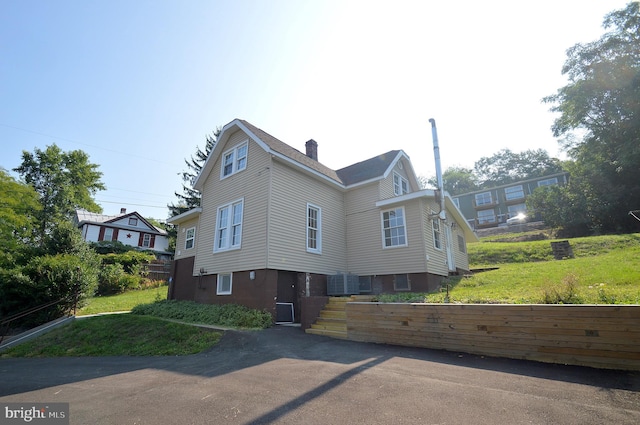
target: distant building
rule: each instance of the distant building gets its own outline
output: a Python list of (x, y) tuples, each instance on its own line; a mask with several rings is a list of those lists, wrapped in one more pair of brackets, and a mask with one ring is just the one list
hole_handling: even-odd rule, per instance
[(118, 241), (125, 245), (131, 246), (141, 250), (149, 250), (154, 252), (159, 259), (171, 259), (172, 253), (168, 251), (168, 235), (165, 230), (157, 228), (136, 212), (127, 213), (126, 209), (122, 208), (119, 215), (107, 215), (89, 212), (81, 209), (76, 211), (75, 220), (77, 227), (81, 230), (83, 238), (86, 242)]
[[(484, 189), (459, 195), (453, 197), (453, 202), (460, 210), (472, 228), (477, 229), (499, 226), (506, 223), (508, 219), (516, 216), (521, 213), (530, 215), (526, 207), (526, 199), (539, 187), (551, 185), (567, 185), (569, 173), (563, 172), (536, 178), (519, 181), (488, 189)], [(535, 216), (528, 219), (535, 219)]]

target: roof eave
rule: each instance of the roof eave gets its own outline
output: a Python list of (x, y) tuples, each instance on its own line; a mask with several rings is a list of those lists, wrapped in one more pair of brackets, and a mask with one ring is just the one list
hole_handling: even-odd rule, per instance
[(202, 211), (202, 207), (197, 207), (180, 214), (167, 219), (167, 223), (172, 224), (178, 224), (182, 222), (186, 221), (198, 216)]

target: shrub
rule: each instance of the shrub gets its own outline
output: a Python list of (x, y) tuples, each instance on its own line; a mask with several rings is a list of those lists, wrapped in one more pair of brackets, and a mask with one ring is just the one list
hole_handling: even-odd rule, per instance
[(123, 292), (130, 289), (138, 289), (141, 279), (140, 277), (129, 274), (127, 274), (124, 268), (121, 264), (115, 263), (117, 264), (105, 264), (100, 271), (98, 289), (97, 293), (100, 295), (109, 295)]
[(569, 274), (562, 279), (561, 285), (551, 286), (543, 290), (543, 304), (580, 304), (582, 301), (578, 294), (578, 277), (574, 274)]
[(74, 254), (60, 254), (55, 256), (48, 255), (34, 258), (24, 267), (23, 272), (29, 279), (30, 283), (23, 286), (21, 291), (31, 299), (23, 305), (24, 309), (60, 299), (65, 299), (54, 309), (57, 318), (71, 309), (77, 302), (77, 306), (81, 307), (87, 298), (93, 295), (97, 286), (98, 276), (97, 262), (90, 256), (84, 258)]
[(147, 252), (131, 251), (126, 251), (128, 252), (117, 254), (107, 254), (103, 256), (103, 264), (117, 264), (121, 265), (126, 273), (136, 275), (140, 275), (141, 271), (141, 265), (153, 261), (156, 257), (152, 254)]
[(149, 304), (142, 304), (133, 308), (131, 313), (185, 321), (185, 322), (224, 326), (240, 328), (257, 328), (262, 329), (271, 326), (273, 319), (269, 312), (252, 309), (239, 305), (231, 304), (220, 305), (200, 304), (188, 301), (165, 300)]

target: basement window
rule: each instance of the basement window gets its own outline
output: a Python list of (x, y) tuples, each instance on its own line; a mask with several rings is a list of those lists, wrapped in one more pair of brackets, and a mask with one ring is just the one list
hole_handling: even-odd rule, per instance
[(372, 291), (371, 276), (359, 276), (359, 291), (362, 293), (370, 292)]
[(410, 286), (410, 282), (407, 274), (396, 274), (398, 275), (394, 275), (394, 290), (399, 291), (408, 291), (411, 289)]
[(232, 273), (222, 273), (217, 275), (217, 288), (216, 295), (231, 295), (232, 291)]

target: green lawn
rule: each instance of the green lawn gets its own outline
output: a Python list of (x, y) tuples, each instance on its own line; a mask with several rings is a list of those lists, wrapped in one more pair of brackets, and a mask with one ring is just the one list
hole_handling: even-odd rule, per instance
[(108, 296), (100, 296), (91, 298), (87, 301), (87, 305), (78, 311), (76, 315), (88, 315), (106, 312), (130, 311), (134, 307), (140, 304), (145, 304), (166, 299), (168, 287), (166, 285), (156, 288), (130, 291), (120, 294)]
[[(469, 256), (472, 263), (471, 268), (494, 267), (499, 269), (474, 274), (470, 277), (447, 278), (450, 302), (473, 303), (572, 303), (595, 304), (640, 304), (640, 234), (614, 235), (570, 239), (575, 259), (554, 260), (551, 251), (550, 240), (526, 242), (495, 242), (496, 237), (469, 245)], [(380, 301), (444, 302), (446, 291), (433, 294), (404, 294), (396, 296), (379, 296)]]
[(200, 352), (216, 344), (221, 337), (221, 333), (188, 325), (178, 324), (147, 316), (128, 314), (116, 314), (103, 316), (77, 319), (70, 324), (54, 330), (31, 341), (19, 345), (1, 353), (0, 357), (48, 357), (71, 356), (111, 356), (186, 355)]

